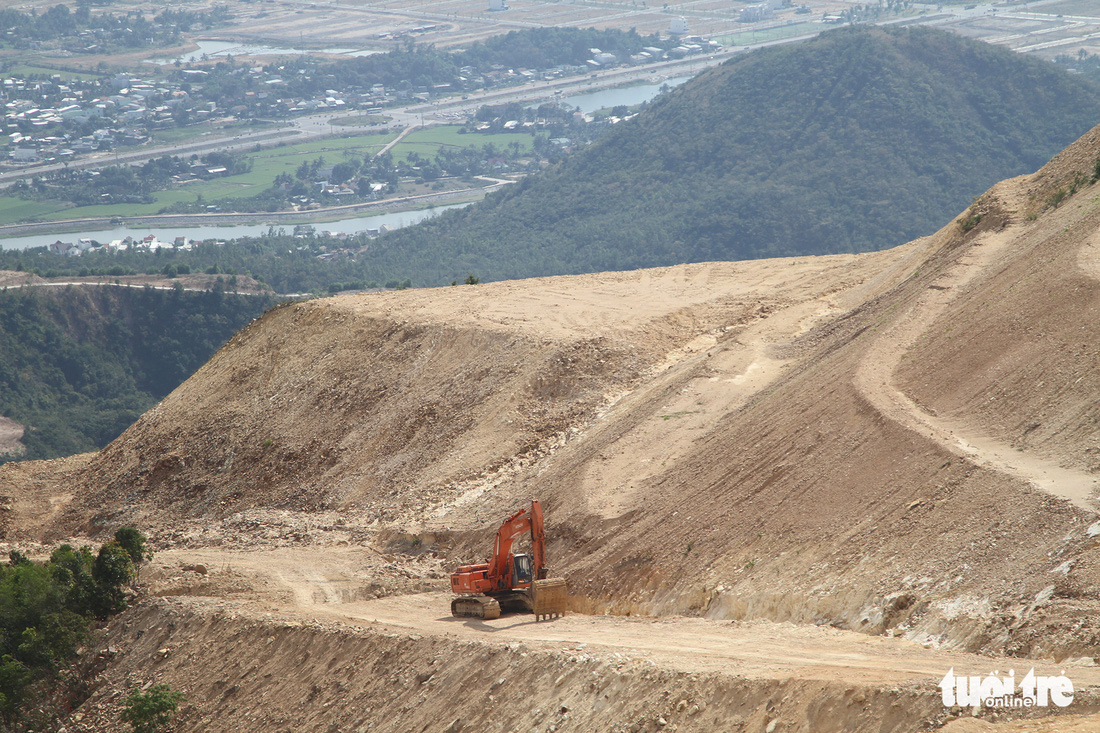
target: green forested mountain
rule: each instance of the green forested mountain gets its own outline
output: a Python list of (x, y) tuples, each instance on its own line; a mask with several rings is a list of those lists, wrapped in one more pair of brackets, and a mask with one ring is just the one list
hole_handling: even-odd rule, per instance
[(275, 303), (269, 296), (247, 296), (213, 291), (197, 293), (146, 288), (69, 286), (7, 289), (0, 292), (0, 414), (27, 426), (23, 441), (28, 459), (49, 458), (101, 448), (203, 364), (233, 333)]
[(391, 272), (411, 276), (416, 285), (445, 283), (471, 272), (490, 279), (635, 268), (685, 262), (876, 250), (937, 230), (997, 180), (1034, 170), (1100, 120), (1100, 86), (1044, 61), (933, 29), (854, 27), (828, 32), (809, 42), (767, 49), (736, 58), (663, 95), (634, 119), (617, 125), (590, 148), (471, 207), (380, 238), (362, 264), (369, 275)]

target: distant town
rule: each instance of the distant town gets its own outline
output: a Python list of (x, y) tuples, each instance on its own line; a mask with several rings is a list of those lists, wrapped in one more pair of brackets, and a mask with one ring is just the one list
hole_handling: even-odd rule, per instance
[[(328, 85), (323, 64), (306, 56), (285, 63), (261, 65), (229, 57), (212, 65), (178, 63), (165, 75), (117, 73), (108, 78), (80, 80), (53, 73), (48, 79), (12, 77), (3, 78), (0, 98), (5, 108), (4, 124), (10, 164), (18, 167), (39, 162), (69, 161), (87, 154), (137, 146), (149, 141), (156, 131), (199, 123), (268, 122), (321, 112), (382, 113), (387, 107), (467, 92), (481, 92), (534, 80), (553, 80), (626, 65), (682, 58), (720, 49), (719, 43), (687, 35), (626, 54), (591, 47), (583, 64), (558, 64), (544, 68), (509, 68), (496, 62), (480, 67), (465, 65), (431, 76), (371, 81), (371, 69), (347, 70), (357, 82)], [(430, 55), (439, 52), (413, 50), (412, 55)]]
[[(59, 239), (47, 245), (46, 249), (52, 254), (74, 257), (85, 254), (102, 252), (109, 253), (129, 252), (140, 253), (154, 253), (160, 250), (176, 253), (192, 251), (196, 247), (206, 245), (221, 246), (226, 244), (225, 239), (191, 239), (184, 236), (176, 236), (169, 241), (160, 239), (156, 234), (149, 234), (142, 237), (126, 236), (103, 243), (87, 237), (81, 237), (72, 242)], [(324, 229), (317, 230), (312, 224), (293, 225), (293, 236), (300, 238), (316, 238), (337, 243), (353, 238), (374, 238), (392, 229), (386, 224), (349, 233)], [(338, 253), (324, 251), (316, 257), (322, 260), (331, 259)]]

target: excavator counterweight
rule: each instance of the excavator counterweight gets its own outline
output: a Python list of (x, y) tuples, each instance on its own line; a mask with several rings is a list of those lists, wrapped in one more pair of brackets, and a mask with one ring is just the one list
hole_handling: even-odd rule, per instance
[[(567, 587), (564, 578), (548, 578), (545, 563), (545, 530), (541, 506), (536, 499), (529, 508), (521, 509), (505, 520), (497, 532), (492, 556), (486, 563), (460, 566), (451, 576), (451, 587), (456, 596), (452, 601), (452, 614), (457, 617), (470, 617), (488, 619), (498, 618), (502, 611), (526, 611), (534, 613), (537, 620), (564, 615), (567, 603)], [(530, 531), (531, 554), (513, 554), (511, 550), (515, 538)]]

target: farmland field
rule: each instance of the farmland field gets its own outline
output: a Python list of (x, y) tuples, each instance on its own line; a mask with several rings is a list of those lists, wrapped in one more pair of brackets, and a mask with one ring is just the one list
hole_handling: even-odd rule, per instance
[[(252, 162), (252, 169), (246, 173), (208, 180), (194, 181), (172, 188), (155, 192), (151, 204), (107, 204), (74, 207), (59, 201), (30, 201), (11, 196), (0, 196), (0, 225), (36, 220), (56, 220), (91, 217), (123, 217), (155, 214), (174, 204), (252, 197), (270, 187), (276, 176), (285, 173), (293, 176), (299, 165), (323, 158), (327, 164), (337, 163), (349, 156), (361, 158), (375, 154), (396, 137), (396, 133), (388, 132), (325, 139), (270, 148), (244, 156)], [(460, 134), (458, 126), (439, 126), (413, 131), (391, 150), (396, 160), (404, 160), (411, 151), (429, 159), (444, 147), (458, 148), (491, 145), (503, 150), (512, 143), (519, 143), (521, 152), (531, 151), (533, 136), (526, 133)]]

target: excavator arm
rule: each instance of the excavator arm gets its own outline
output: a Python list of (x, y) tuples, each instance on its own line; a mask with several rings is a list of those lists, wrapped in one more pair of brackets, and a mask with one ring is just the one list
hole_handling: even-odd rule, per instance
[[(506, 520), (498, 530), (495, 538), (493, 554), (488, 563), (489, 567), (489, 576), (497, 581), (497, 589), (503, 589), (506, 585), (510, 587), (512, 580), (512, 545), (517, 537), (532, 530), (533, 523), (532, 516), (526, 508), (518, 511)], [(532, 506), (538, 505), (536, 500)]]
[(498, 530), (494, 545), (494, 552), (489, 564), (489, 576), (499, 578), (510, 577), (512, 569), (512, 546), (516, 538), (530, 531), (531, 539), (534, 575), (536, 579), (546, 578), (545, 554), (545, 529), (542, 510), (539, 502), (535, 499), (529, 509), (521, 509), (506, 520)]
[(542, 507), (536, 499), (530, 507), (518, 510), (503, 522), (496, 534), (492, 556), (486, 563), (462, 566), (451, 576), (452, 589), (457, 593), (485, 592), (510, 590), (514, 587), (512, 546), (517, 538), (527, 532), (531, 534), (533, 579), (545, 579), (547, 575), (545, 563), (545, 530)]

